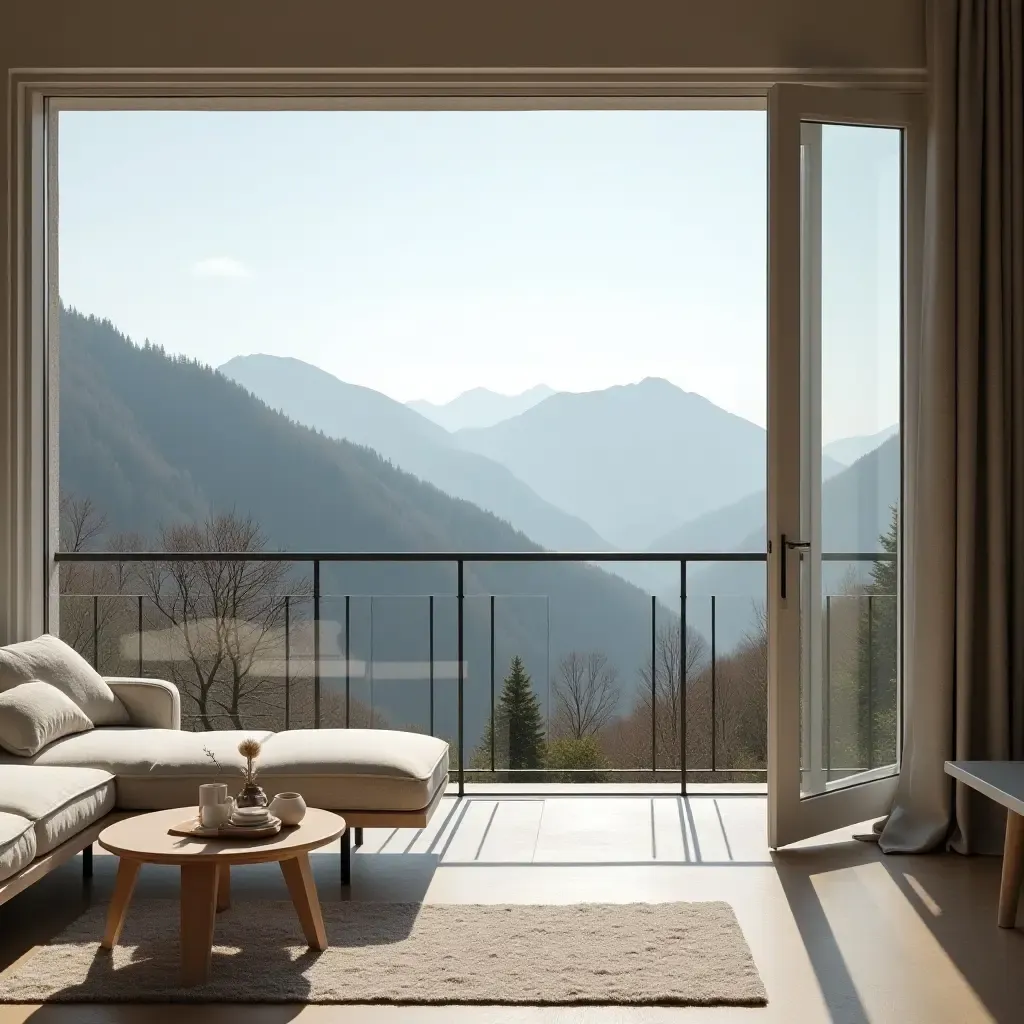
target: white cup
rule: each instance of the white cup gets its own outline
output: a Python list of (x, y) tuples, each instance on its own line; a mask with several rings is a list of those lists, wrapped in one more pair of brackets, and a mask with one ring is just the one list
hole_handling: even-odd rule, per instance
[(230, 820), (234, 802), (228, 797), (227, 785), (222, 783), (200, 785), (199, 790), (199, 814), (201, 825), (205, 828), (220, 828)]
[(227, 784), (221, 783), (215, 783), (213, 784), (204, 784), (199, 786), (199, 807), (210, 805), (221, 804), (228, 800), (228, 793)]
[(203, 828), (220, 828), (227, 824), (231, 817), (233, 805), (232, 801), (228, 800), (218, 804), (211, 803), (200, 807), (200, 820)]

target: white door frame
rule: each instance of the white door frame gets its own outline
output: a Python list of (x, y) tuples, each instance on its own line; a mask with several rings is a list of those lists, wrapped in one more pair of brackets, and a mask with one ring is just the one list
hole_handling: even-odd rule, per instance
[[(801, 141), (808, 143), (807, 160), (821, 156), (814, 144), (815, 124), (875, 125), (903, 130), (903, 352), (912, 349), (918, 323), (919, 261), (923, 183), (923, 105), (917, 96), (893, 92), (874, 92), (780, 84), (769, 91), (768, 116), (769, 275), (768, 440), (769, 633), (768, 784), (769, 844), (774, 848), (887, 813), (898, 781), (898, 768), (865, 773), (860, 783), (831, 787), (823, 782), (804, 797), (801, 770), (812, 773), (819, 759), (822, 719), (820, 610), (812, 599), (808, 627), (814, 640), (802, 649), (799, 551), (789, 545), (810, 539), (811, 595), (820, 594), (820, 387), (811, 387), (809, 402), (801, 385), (802, 374), (820, 381), (820, 306), (818, 302), (820, 192), (813, 183), (805, 219), (801, 179)], [(808, 682), (808, 730), (801, 736), (801, 673)], [(809, 486), (814, 521), (807, 522), (801, 486)], [(902, 430), (903, 460), (914, 436)], [(802, 336), (812, 340), (806, 352)]]

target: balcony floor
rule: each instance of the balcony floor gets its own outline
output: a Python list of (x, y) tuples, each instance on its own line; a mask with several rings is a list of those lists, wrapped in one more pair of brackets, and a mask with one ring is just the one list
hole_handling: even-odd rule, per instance
[[(874, 846), (851, 841), (848, 829), (772, 856), (765, 842), (765, 798), (756, 795), (694, 796), (685, 801), (671, 795), (492, 797), (470, 793), (463, 801), (447, 797), (427, 830), (368, 830), (353, 867), (355, 897), (367, 900), (536, 903), (727, 900), (735, 909), (768, 991), (770, 1005), (762, 1009), (301, 1007), (250, 1007), (243, 1012), (247, 1024), (346, 1022), (352, 1024), (495, 1022), (605, 1024), (707, 1021), (713, 1024), (799, 1022), (932, 1024), (1020, 1020), (1024, 961), (1024, 930), (1002, 931), (994, 925), (1000, 861), (956, 856), (883, 857)], [(0, 909), (0, 967), (5, 967), (74, 918), (90, 900), (106, 902), (113, 884), (115, 859), (97, 850), (92, 891), (83, 891), (77, 861), (59, 870)], [(0, 1024), (179, 1022), (182, 1007), (0, 1007)], [(232, 898), (288, 898), (275, 864), (233, 871)], [(175, 869), (145, 866), (135, 898), (172, 895), (178, 886)], [(339, 899), (337, 853), (319, 853), (312, 857), (323, 900)], [(238, 1007), (189, 1007), (189, 1024), (217, 1024), (242, 1018)]]

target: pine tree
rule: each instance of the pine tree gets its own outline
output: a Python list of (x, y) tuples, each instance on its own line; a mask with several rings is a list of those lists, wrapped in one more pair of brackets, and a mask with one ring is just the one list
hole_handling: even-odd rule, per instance
[[(861, 709), (861, 767), (884, 765), (896, 761), (897, 688), (899, 647), (898, 642), (898, 566), (896, 558), (873, 562), (870, 582), (866, 585), (859, 633), (859, 649)], [(879, 539), (883, 551), (892, 555), (897, 554), (899, 533), (899, 513), (894, 504), (888, 529)]]
[[(543, 721), (539, 701), (533, 691), (532, 682), (519, 656), (515, 656), (510, 665), (509, 673), (504, 679), (501, 695), (495, 710), (494, 735), (494, 767), (523, 770), (543, 767), (545, 760), (545, 739)], [(492, 734), (489, 722), (484, 736), (472, 759), (472, 768), (490, 769)], [(529, 777), (517, 774), (509, 781), (529, 781)]]

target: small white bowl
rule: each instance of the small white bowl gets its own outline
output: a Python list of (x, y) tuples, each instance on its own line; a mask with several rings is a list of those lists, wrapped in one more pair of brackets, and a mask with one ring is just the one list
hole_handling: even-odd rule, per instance
[(286, 792), (275, 795), (269, 806), (270, 812), (280, 820), (284, 826), (293, 826), (299, 824), (306, 812), (306, 804), (300, 793), (293, 792)]

